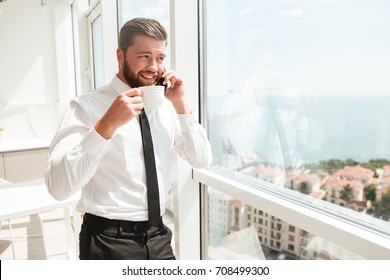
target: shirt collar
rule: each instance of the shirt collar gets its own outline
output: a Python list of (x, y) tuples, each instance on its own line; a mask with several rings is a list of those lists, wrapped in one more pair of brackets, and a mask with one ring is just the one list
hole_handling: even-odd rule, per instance
[(111, 85), (115, 90), (118, 94), (130, 89), (130, 87), (121, 80), (119, 79), (117, 75), (114, 75), (113, 79), (112, 77)]

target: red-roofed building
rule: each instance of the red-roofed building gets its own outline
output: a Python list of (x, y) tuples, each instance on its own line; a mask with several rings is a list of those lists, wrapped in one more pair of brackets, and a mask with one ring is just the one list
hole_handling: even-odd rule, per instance
[(350, 203), (350, 208), (358, 212), (366, 212), (364, 211), (368, 208), (369, 204), (369, 200), (368, 202), (366, 201), (353, 200), (351, 204)]
[(229, 208), (228, 222), (228, 226), (229, 232), (234, 232), (246, 227), (247, 218), (246, 215), (246, 203), (241, 201), (237, 199), (233, 199), (229, 201), (229, 205), (228, 210)]
[[(292, 176), (286, 180), (285, 187), (288, 188), (301, 192), (305, 193), (309, 195), (317, 198), (321, 198), (325, 195), (325, 191), (324, 191), (320, 189), (321, 185), (321, 179), (318, 175), (308, 172), (302, 172), (294, 176)], [(305, 184), (304, 186), (302, 185)]]
[(383, 193), (384, 194), (388, 192), (390, 192), (390, 186), (385, 186), (387, 187), (378, 187), (376, 191), (376, 200), (378, 201), (382, 200)]
[(340, 198), (343, 188), (348, 185), (352, 188), (353, 195), (352, 200), (363, 201), (364, 195), (364, 185), (362, 182), (349, 180), (334, 176), (331, 176), (325, 180), (324, 183), (326, 186), (327, 192), (326, 197), (329, 202), (340, 205), (346, 206), (347, 202)]
[(390, 186), (390, 166), (384, 166), (380, 176), (378, 180), (378, 186), (382, 186), (385, 187)]
[(348, 166), (344, 168), (335, 172), (333, 175), (339, 177), (343, 179), (350, 180), (359, 181), (363, 184), (367, 184), (371, 182), (374, 177), (375, 173), (371, 170), (358, 165), (352, 167)]
[(383, 177), (390, 177), (390, 165), (386, 165), (388, 166), (384, 166), (383, 169)]

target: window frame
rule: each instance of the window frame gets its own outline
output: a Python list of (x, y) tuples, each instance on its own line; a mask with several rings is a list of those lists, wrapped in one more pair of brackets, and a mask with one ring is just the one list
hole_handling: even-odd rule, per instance
[(103, 59), (102, 63), (103, 67), (103, 84), (109, 84), (113, 76), (118, 70), (118, 64), (116, 58), (116, 54), (118, 35), (118, 30), (117, 1), (107, 0), (94, 0), (88, 8), (85, 13), (87, 19), (89, 59), (89, 66), (87, 72), (88, 77), (90, 80), (90, 88), (95, 89), (94, 64), (93, 53), (92, 30), (92, 24), (100, 15), (102, 20), (102, 29), (103, 47), (102, 45), (103, 53)]
[[(202, 191), (207, 192), (207, 186), (224, 193), (261, 210), (301, 229), (314, 234), (361, 256), (368, 259), (390, 259), (390, 233), (386, 236), (373, 230), (353, 222), (352, 219), (345, 219), (340, 215), (332, 215), (313, 207), (309, 207), (309, 204), (304, 202), (299, 204), (284, 197), (279, 197), (264, 191), (272, 184), (262, 180), (255, 181), (260, 187), (251, 185), (237, 178), (231, 179), (229, 175), (223, 176), (223, 172), (212, 167), (205, 169), (193, 169), (193, 179), (198, 183), (203, 185)], [(201, 123), (207, 128), (207, 113), (205, 109), (207, 106), (207, 71), (205, 66), (207, 62), (206, 25), (207, 21), (206, 16), (205, 0), (199, 0), (199, 28), (200, 32), (199, 36), (200, 48), (200, 85), (199, 102), (201, 110)], [(202, 208), (202, 227), (207, 229), (207, 212)], [(207, 248), (207, 236), (203, 242), (202, 249)], [(203, 258), (207, 258), (207, 252), (202, 253)]]
[[(88, 35), (89, 57), (89, 63), (88, 76), (90, 80), (90, 86), (91, 90), (96, 88), (95, 83), (96, 85), (95, 76), (95, 64), (94, 53), (93, 32), (93, 23), (100, 17), (102, 17), (102, 6), (100, 1), (95, 1), (89, 8), (87, 12), (88, 30)], [(104, 61), (102, 65), (103, 67), (104, 70)]]

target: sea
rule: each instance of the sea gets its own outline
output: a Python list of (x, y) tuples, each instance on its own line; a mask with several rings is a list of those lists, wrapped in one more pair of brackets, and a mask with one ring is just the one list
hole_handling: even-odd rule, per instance
[[(390, 93), (378, 95), (348, 95), (338, 94), (310, 96), (310, 110), (307, 110), (309, 118), (315, 115), (322, 127), (323, 134), (320, 148), (316, 150), (304, 147), (299, 150), (302, 160), (307, 163), (316, 163), (323, 160), (336, 159), (344, 160), (351, 159), (360, 162), (367, 162), (372, 159), (390, 159)], [(218, 97), (208, 96), (208, 128), (210, 140), (215, 151), (221, 151), (221, 142), (219, 138), (226, 134), (222, 132), (226, 127), (226, 119), (236, 114), (245, 114), (246, 109), (254, 104), (248, 103), (236, 113), (233, 108), (237, 101), (233, 97), (233, 102), (226, 102), (230, 97)], [(258, 106), (260, 114), (264, 115), (264, 110), (279, 112), (284, 111), (301, 113), (306, 111), (308, 101), (300, 97), (292, 99), (277, 95), (272, 95), (255, 102)], [(289, 131), (294, 123), (293, 119), (288, 122), (282, 119), (282, 130)], [(237, 123), (237, 127), (230, 128), (242, 132), (242, 126), (247, 125), (245, 121)], [(242, 142), (253, 136), (254, 134), (242, 135)], [(259, 117), (257, 122), (271, 122)], [(247, 119), (253, 119), (253, 109), (248, 109), (252, 112)], [(290, 114), (292, 117), (297, 114)]]

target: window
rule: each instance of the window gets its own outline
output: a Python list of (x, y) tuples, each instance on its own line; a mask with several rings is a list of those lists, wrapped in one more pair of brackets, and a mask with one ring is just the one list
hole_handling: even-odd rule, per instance
[[(390, 102), (390, 39), (386, 35), (390, 26), (390, 6), (383, 1), (372, 3), (360, 1), (302, 1), (295, 3), (287, 0), (271, 1), (215, 1), (203, 1), (204, 38), (203, 86), (206, 106), (205, 119), (213, 149), (214, 163), (208, 175), (233, 180), (247, 193), (267, 193), (286, 200), (355, 225), (382, 238), (390, 239), (390, 186), (386, 179), (386, 170), (390, 168), (390, 128), (387, 124), (390, 120), (387, 106)], [(283, 226), (292, 232), (301, 227), (291, 226), (294, 220)], [(295, 246), (283, 245), (288, 249), (293, 252)], [(249, 202), (257, 199), (244, 195)]]
[[(248, 223), (242, 226), (238, 219), (239, 213), (249, 208), (245, 203), (237, 204), (232, 212), (234, 219), (234, 223), (229, 223), (229, 217), (226, 215), (218, 215), (209, 207), (216, 202), (222, 203), (221, 197), (224, 197), (226, 202), (231, 205), (238, 200), (209, 187), (208, 196), (209, 205), (208, 218), (208, 237), (207, 258), (212, 259), (226, 259), (232, 256), (255, 259), (276, 259), (279, 253), (287, 250), (292, 252), (288, 255), (292, 259), (317, 259), (316, 251), (320, 251), (330, 259), (364, 259), (363, 257), (334, 244), (330, 241), (303, 230), (298, 230), (298, 228), (273, 216), (269, 219), (279, 220), (277, 227), (273, 226), (273, 222), (267, 224), (267, 219), (263, 225), (263, 219), (256, 219), (255, 211), (246, 213)], [(262, 210), (265, 215), (269, 213), (267, 213)], [(252, 210), (255, 208), (250, 206)]]
[[(166, 28), (168, 35), (168, 40), (171, 40), (170, 23), (170, 5), (169, 0), (162, 0), (158, 1), (148, 0), (142, 2), (134, 0), (117, 0), (118, 6), (118, 24), (120, 27), (124, 24), (129, 20), (135, 17), (143, 17), (152, 18), (157, 20)], [(168, 43), (166, 60), (165, 60), (167, 68), (170, 69), (171, 67), (170, 43)]]
[(103, 54), (103, 49), (102, 26), (102, 18), (100, 14), (91, 24), (92, 28), (92, 36), (93, 66), (94, 88), (97, 88), (104, 85), (104, 81)]
[(94, 89), (104, 85), (104, 66), (103, 59), (104, 61), (103, 52), (103, 37), (102, 14), (102, 10), (100, 1), (95, 1), (89, 9), (88, 16), (89, 43), (90, 47), (90, 69), (89, 74), (90, 76), (91, 88)]

